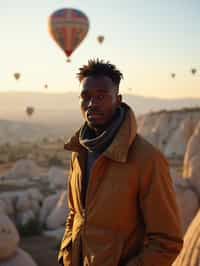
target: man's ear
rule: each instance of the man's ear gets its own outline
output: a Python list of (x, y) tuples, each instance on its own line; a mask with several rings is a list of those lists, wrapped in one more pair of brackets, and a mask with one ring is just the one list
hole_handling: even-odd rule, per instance
[(120, 105), (122, 101), (122, 95), (120, 94), (118, 95), (117, 96), (117, 104)]

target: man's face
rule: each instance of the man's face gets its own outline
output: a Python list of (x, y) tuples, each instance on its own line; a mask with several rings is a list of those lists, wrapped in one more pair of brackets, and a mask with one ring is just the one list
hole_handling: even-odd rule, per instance
[(117, 107), (121, 104), (121, 96), (117, 94), (116, 86), (110, 78), (105, 76), (101, 76), (99, 77), (88, 77), (83, 79), (81, 83), (81, 88), (80, 99), (81, 109), (84, 119), (87, 123), (89, 127), (97, 131), (102, 130), (107, 127), (107, 126), (112, 119)]

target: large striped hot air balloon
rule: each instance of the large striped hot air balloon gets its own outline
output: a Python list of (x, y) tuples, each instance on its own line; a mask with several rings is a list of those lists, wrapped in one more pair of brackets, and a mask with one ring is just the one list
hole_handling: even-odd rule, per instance
[(50, 16), (48, 21), (49, 31), (53, 39), (64, 52), (69, 60), (69, 58), (74, 51), (80, 44), (86, 36), (88, 32), (89, 28), (89, 21), (87, 17), (82, 11), (74, 9), (68, 8), (63, 8), (65, 9), (60, 9), (56, 11), (51, 15)]

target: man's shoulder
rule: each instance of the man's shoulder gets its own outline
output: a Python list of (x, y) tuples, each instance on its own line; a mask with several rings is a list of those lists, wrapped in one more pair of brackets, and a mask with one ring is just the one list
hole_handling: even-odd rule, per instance
[(135, 155), (135, 157), (142, 160), (143, 161), (148, 160), (148, 161), (152, 159), (153, 161), (155, 158), (159, 158), (167, 162), (167, 161), (163, 153), (156, 147), (144, 138), (139, 134), (137, 134), (134, 141), (131, 146), (131, 150), (130, 148), (131, 153)]

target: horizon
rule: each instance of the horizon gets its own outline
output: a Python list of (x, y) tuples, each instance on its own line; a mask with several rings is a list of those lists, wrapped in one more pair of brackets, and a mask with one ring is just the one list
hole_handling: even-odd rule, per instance
[[(0, 90), (0, 94), (27, 94), (31, 95), (32, 94), (39, 94), (48, 96), (57, 95), (73, 94), (78, 94), (78, 91), (59, 91), (61, 92), (51, 91), (47, 92), (43, 91), (11, 91), (7, 90), (7, 91), (2, 90), (1, 92)], [(147, 96), (133, 93), (125, 92), (127, 91), (123, 91), (119, 93), (123, 96), (131, 95), (129, 96), (138, 97), (151, 99), (166, 100), (172, 101), (181, 100), (195, 100), (199, 99), (200, 101), (200, 95), (199, 97), (193, 96), (188, 96), (182, 97), (172, 98), (153, 96)]]

